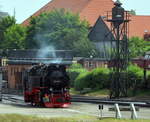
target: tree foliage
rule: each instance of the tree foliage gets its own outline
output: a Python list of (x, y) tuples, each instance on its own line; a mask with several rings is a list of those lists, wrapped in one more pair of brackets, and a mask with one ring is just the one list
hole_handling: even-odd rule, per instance
[[(76, 77), (75, 81), (74, 86), (76, 90), (83, 90), (85, 88), (90, 88), (94, 90), (103, 89), (107, 88), (108, 89), (110, 88), (111, 82), (112, 82), (110, 78), (111, 78), (112, 72), (110, 69), (106, 68), (99, 68), (101, 67), (94, 69), (91, 71), (86, 72), (82, 72)], [(143, 69), (134, 64), (130, 64), (128, 67), (128, 71), (127, 74), (124, 74), (128, 77), (124, 77), (122, 74), (121, 77), (122, 80), (127, 78), (128, 80), (126, 86), (127, 84), (127, 89), (129, 93), (130, 90), (132, 94), (135, 95), (137, 89), (138, 90), (143, 89), (143, 87), (145, 84), (144, 80), (143, 79)], [(150, 79), (150, 73), (148, 70), (147, 75), (147, 81), (149, 81)], [(148, 83), (148, 88), (150, 87), (150, 83)]]
[(78, 90), (83, 90), (85, 88), (91, 88), (97, 90), (95, 89), (109, 88), (110, 81), (109, 74), (110, 72), (108, 68), (97, 68), (89, 72), (80, 73), (78, 76), (75, 80), (75, 89)]
[(145, 52), (150, 50), (150, 42), (144, 40), (144, 39), (137, 37), (132, 37), (129, 41), (129, 45), (130, 57), (132, 58), (144, 55)]
[(84, 68), (83, 67), (81, 64), (75, 63), (76, 64), (72, 64), (67, 70), (68, 74), (70, 78), (70, 83), (71, 87), (74, 87), (74, 82), (77, 77), (82, 73), (89, 72)]
[(44, 13), (37, 17), (33, 17), (31, 20), (30, 25), (28, 28), (27, 32), (28, 32), (26, 47), (29, 48), (42, 48), (40, 47), (44, 45), (49, 46), (47, 45), (52, 46), (56, 49), (59, 50), (73, 50), (76, 54), (78, 56), (86, 56), (86, 57), (90, 55), (91, 51), (95, 50), (94, 46), (89, 40), (87, 36), (88, 34), (88, 29), (89, 27), (87, 22), (85, 21), (80, 21), (79, 15), (76, 14), (76, 15), (64, 10), (65, 9), (60, 9), (62, 10), (56, 10), (52, 11), (49, 13)]
[(2, 45), (4, 50), (5, 49), (24, 49), (25, 45), (26, 33), (26, 28), (21, 26), (22, 25), (15, 24), (8, 28), (7, 29), (4, 33), (4, 43)]
[(4, 34), (8, 28), (15, 24), (16, 22), (15, 18), (10, 16), (7, 16), (1, 19), (0, 20), (0, 47), (1, 47), (4, 41)]
[(136, 11), (132, 9), (128, 12), (132, 15), (136, 15)]
[(27, 36), (25, 46), (27, 48), (32, 48), (30, 49), (37, 48), (38, 48), (39, 45), (38, 44), (36, 41), (37, 40), (33, 37), (36, 35), (36, 21), (38, 21), (38, 18), (33, 17), (32, 19), (31, 17), (30, 25), (31, 26), (27, 27)]

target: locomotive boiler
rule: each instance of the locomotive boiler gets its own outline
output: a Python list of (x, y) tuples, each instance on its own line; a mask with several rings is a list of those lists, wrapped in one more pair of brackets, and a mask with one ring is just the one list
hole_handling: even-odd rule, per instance
[(30, 102), (32, 105), (50, 107), (67, 107), (71, 104), (70, 100), (69, 87), (69, 77), (66, 72), (66, 66), (62, 64), (53, 64), (45, 65), (47, 64), (43, 64), (39, 65), (36, 65), (27, 70), (23, 73), (24, 98), (25, 102)]

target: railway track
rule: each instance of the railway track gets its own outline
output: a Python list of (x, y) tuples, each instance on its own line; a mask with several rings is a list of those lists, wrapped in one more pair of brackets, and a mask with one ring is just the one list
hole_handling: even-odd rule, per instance
[[(119, 99), (115, 99), (101, 98), (92, 97), (84, 96), (73, 95), (71, 98), (71, 102), (79, 102), (92, 103), (99, 104), (114, 105), (116, 103), (120, 105), (127, 106), (132, 103), (136, 106), (142, 107), (146, 107), (150, 108), (150, 101), (148, 100), (142, 100), (144, 101), (138, 100), (128, 100), (122, 99), (124, 100)], [(23, 96), (13, 95), (7, 94), (3, 94), (3, 100), (5, 100), (15, 103), (24, 103), (25, 105), (24, 100)]]
[(145, 100), (141, 101), (142, 100), (138, 100), (134, 101), (136, 100), (131, 100), (119, 99), (115, 99), (101, 98), (90, 97), (84, 96), (79, 96), (75, 95), (74, 97), (73, 95), (71, 101), (74, 102), (83, 102), (90, 103), (103, 104), (112, 105), (116, 103), (120, 105), (128, 106), (129, 105), (132, 103), (136, 106), (143, 107), (149, 107), (150, 109), (150, 102), (149, 100)]
[[(138, 116), (139, 114), (142, 119), (142, 117), (149, 118), (149, 114), (148, 114), (150, 106), (147, 99), (147, 101), (140, 101), (122, 100), (111, 100), (107, 98), (99, 98), (91, 97), (81, 96), (73, 95), (71, 101), (74, 102), (85, 102), (83, 103), (72, 103), (72, 106), (74, 106), (66, 109), (58, 109), (60, 114), (60, 110), (62, 110), (62, 112), (66, 111), (66, 115), (68, 113), (74, 112), (72, 113), (78, 113), (82, 114), (95, 116), (99, 116), (99, 113), (95, 114), (96, 110), (97, 112), (98, 106), (99, 104), (103, 104), (105, 109), (103, 109), (103, 111), (105, 114), (105, 116), (113, 117), (115, 116), (113, 110), (114, 112), (114, 104), (117, 103), (120, 105), (123, 105), (123, 107), (121, 106), (119, 106), (121, 111), (123, 112), (126, 111), (123, 114), (124, 117), (129, 118), (131, 111), (130, 107), (128, 106), (132, 103), (134, 103), (136, 109), (137, 109), (138, 113)], [(46, 110), (45, 114), (48, 111), (52, 112), (52, 109), (44, 109), (40, 107), (36, 106), (36, 107), (31, 106), (31, 104), (26, 104), (24, 101), (23, 96), (13, 95), (7, 94), (3, 94), (3, 104), (15, 106), (22, 111), (24, 109), (31, 111), (35, 112), (36, 109), (36, 112), (39, 111), (38, 113), (41, 115)], [(96, 103), (94, 104), (83, 104), (85, 103)], [(25, 108), (30, 108), (32, 109), (27, 109)], [(74, 108), (78, 108), (77, 110)], [(145, 107), (147, 108), (142, 108)], [(140, 108), (140, 111), (138, 111), (139, 110)], [(92, 113), (90, 112), (93, 111)], [(86, 111), (83, 111), (84, 110)]]
[(2, 100), (8, 101), (14, 103), (24, 103), (23, 97), (15, 95), (5, 94), (2, 95)]

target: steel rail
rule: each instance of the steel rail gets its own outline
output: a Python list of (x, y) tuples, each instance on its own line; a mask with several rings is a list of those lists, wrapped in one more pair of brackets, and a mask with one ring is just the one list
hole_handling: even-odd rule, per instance
[(137, 101), (139, 100), (127, 100), (115, 99), (101, 98), (90, 97), (84, 96), (72, 96), (71, 102), (82, 102), (91, 103), (102, 104), (113, 105), (117, 103), (117, 104), (125, 106), (129, 106), (132, 102), (135, 106), (144, 107), (149, 107), (150, 109), (150, 101), (148, 100), (144, 101), (146, 100), (140, 101), (142, 100)]
[(2, 96), (2, 100), (5, 100), (13, 102), (24, 102), (24, 100), (22, 99), (20, 99), (12, 95), (4, 94)]
[[(133, 100), (117, 99), (101, 98), (96, 97), (82, 96), (74, 95), (72, 96), (71, 97), (71, 102), (80, 102), (91, 103), (100, 104), (109, 105), (113, 105), (117, 103), (117, 104), (125, 106), (129, 106), (132, 102), (135, 106), (141, 107), (145, 107), (150, 108), (150, 100)], [(6, 94), (4, 94), (3, 97), (4, 100), (6, 100), (14, 102), (24, 102), (23, 98), (21, 95), (22, 99), (18, 97), (20, 97), (21, 96)]]

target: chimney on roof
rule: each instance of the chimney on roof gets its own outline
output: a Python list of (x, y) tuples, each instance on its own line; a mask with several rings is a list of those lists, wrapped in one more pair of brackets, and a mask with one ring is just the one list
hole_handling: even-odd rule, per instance
[(148, 30), (144, 30), (144, 33), (148, 33)]

